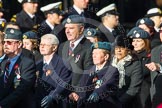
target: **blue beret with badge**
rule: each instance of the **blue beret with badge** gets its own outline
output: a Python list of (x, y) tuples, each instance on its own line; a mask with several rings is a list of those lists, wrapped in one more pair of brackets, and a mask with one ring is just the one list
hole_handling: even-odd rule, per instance
[(136, 23), (136, 26), (138, 26), (142, 24), (144, 24), (149, 27), (152, 28), (154, 28), (154, 24), (155, 25), (153, 21), (149, 18), (141, 18), (143, 19), (139, 19)]
[(38, 3), (38, 0), (18, 0), (18, 2), (22, 4), (25, 3), (29, 2), (30, 3)]
[(88, 28), (84, 30), (84, 36), (89, 37), (99, 37), (101, 34), (102, 33), (98, 30), (94, 28)]
[(33, 31), (27, 31), (29, 32), (25, 32), (23, 35), (23, 39), (37, 39), (37, 33)]
[(40, 8), (40, 10), (46, 14), (51, 14), (56, 13), (60, 15), (63, 15), (64, 13), (61, 9), (62, 2), (55, 2), (57, 3), (52, 3), (47, 5)]
[(4, 33), (5, 33), (4, 39), (9, 39), (22, 40), (22, 32), (18, 29), (11, 28), (7, 28)]
[(113, 3), (103, 8), (96, 13), (97, 16), (105, 16), (106, 14), (107, 13), (113, 15), (119, 15), (118, 11), (117, 13), (117, 8), (115, 4)]
[(144, 16), (147, 17), (160, 16), (162, 16), (162, 10), (161, 12), (160, 8), (152, 8), (148, 10), (146, 15)]
[(134, 27), (134, 28), (130, 30), (130, 32), (126, 35), (131, 38), (136, 38), (149, 39), (150, 38), (150, 34), (142, 29), (138, 27)]
[(133, 33), (134, 33), (138, 30), (143, 30), (143, 29), (139, 27), (135, 27), (133, 28), (127, 33), (127, 37), (129, 37), (133, 35)]
[(71, 15), (67, 17), (62, 23), (63, 25), (68, 24), (77, 24), (81, 23), (84, 24), (85, 22), (85, 18), (79, 15)]
[(93, 43), (91, 47), (93, 49), (102, 49), (106, 50), (111, 51), (111, 43), (107, 42), (95, 42), (97, 43)]

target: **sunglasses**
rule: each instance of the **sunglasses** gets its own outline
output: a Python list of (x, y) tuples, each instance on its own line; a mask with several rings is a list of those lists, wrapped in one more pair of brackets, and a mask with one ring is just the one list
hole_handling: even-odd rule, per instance
[(18, 41), (3, 41), (3, 44), (7, 43), (5, 44), (10, 45), (20, 42)]

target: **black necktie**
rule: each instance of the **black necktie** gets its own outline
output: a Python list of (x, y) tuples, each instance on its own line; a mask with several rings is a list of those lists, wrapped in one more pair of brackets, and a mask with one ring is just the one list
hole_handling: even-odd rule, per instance
[(85, 17), (84, 12), (81, 12), (80, 16), (81, 15), (83, 17)]
[(7, 83), (9, 76), (10, 72), (9, 74), (9, 68), (10, 62), (9, 59), (6, 63), (5, 68), (4, 81), (4, 83)]
[(114, 30), (113, 29), (112, 33), (115, 38), (117, 36), (117, 32)]
[(43, 66), (43, 71), (46, 72), (47, 72), (47, 68), (48, 64), (46, 63), (44, 63)]

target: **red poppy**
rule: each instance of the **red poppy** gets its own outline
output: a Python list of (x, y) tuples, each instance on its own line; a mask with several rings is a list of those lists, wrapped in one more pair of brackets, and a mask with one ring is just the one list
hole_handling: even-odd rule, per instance
[(19, 64), (15, 64), (14, 69), (15, 70), (17, 70), (19, 66), (17, 65)]

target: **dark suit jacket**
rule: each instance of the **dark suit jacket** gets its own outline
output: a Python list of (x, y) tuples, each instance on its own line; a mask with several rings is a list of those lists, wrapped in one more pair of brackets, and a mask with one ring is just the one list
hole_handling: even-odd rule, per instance
[[(86, 104), (92, 104), (90, 106), (94, 108), (98, 108), (102, 107), (101, 108), (106, 106), (107, 104), (110, 108), (114, 108), (115, 104), (117, 104), (117, 100), (113, 99), (112, 97), (114, 96), (115, 99), (115, 93), (116, 93), (118, 89), (119, 73), (117, 69), (118, 68), (116, 68), (112, 66), (108, 63), (101, 69), (101, 70), (96, 73), (98, 74), (94, 76), (92, 73), (94, 73), (96, 70), (96, 66), (94, 66), (90, 69), (84, 72), (85, 73), (82, 77), (80, 81), (80, 87), (85, 88), (87, 88), (88, 89), (83, 89), (81, 90), (86, 90), (79, 93), (80, 99), (80, 100), (84, 102), (80, 102), (83, 104), (88, 97), (89, 97), (91, 93), (97, 93), (100, 97), (100, 102), (94, 103), (88, 103)], [(103, 80), (103, 84), (98, 88), (94, 88), (91, 86), (95, 83), (93, 83), (93, 78), (95, 77), (97, 76), (99, 80)], [(99, 104), (103, 102), (102, 101), (108, 101), (106, 102), (104, 103), (106, 104)], [(92, 74), (90, 77), (90, 73)], [(89, 90), (88, 88), (89, 87)], [(109, 104), (110, 103), (112, 104)]]
[[(45, 73), (42, 68), (43, 68), (43, 60), (38, 64), (38, 68), (39, 74), (37, 81), (36, 92), (36, 99), (38, 102), (38, 104), (40, 104), (40, 101), (47, 95), (52, 95), (54, 98), (59, 100), (60, 99), (68, 95), (66, 85), (70, 83), (71, 79), (71, 71), (70, 71), (68, 63), (63, 61), (58, 55), (54, 54), (53, 58), (52, 59), (47, 67), (47, 70), (49, 70)], [(45, 74), (49, 71), (50, 71), (50, 74), (48, 75)], [(38, 105), (39, 106), (40, 108), (40, 105)]]
[[(36, 76), (35, 73), (36, 72), (35, 68), (35, 64), (33, 60), (24, 56), (22, 53), (16, 62), (14, 66), (9, 77), (7, 84), (4, 84), (4, 75), (5, 65), (7, 61), (8, 60), (4, 60), (1, 65), (2, 72), (1, 70), (0, 75), (0, 106), (2, 106), (2, 108), (34, 108), (34, 107), (33, 92), (34, 89), (33, 88), (35, 81)], [(15, 71), (16, 71), (14, 67), (15, 67), (15, 65), (19, 65), (18, 66), (20, 70), (20, 74), (21, 78), (20, 83), (18, 80), (14, 80), (16, 77)], [(16, 82), (19, 82), (18, 86), (16, 86)]]
[[(151, 71), (151, 85), (150, 92), (153, 106), (151, 107), (156, 108), (157, 106), (158, 105), (162, 103), (162, 97), (161, 99), (162, 95), (162, 91), (161, 93), (162, 89), (161, 85), (162, 79), (162, 75), (161, 73), (157, 71), (153, 71), (152, 73)], [(151, 52), (151, 62), (160, 63), (161, 65), (162, 61), (162, 45), (161, 45), (154, 47)]]
[(58, 51), (58, 54), (63, 58), (69, 62), (72, 68), (73, 73), (72, 78), (72, 83), (73, 85), (77, 85), (79, 80), (80, 80), (81, 77), (84, 70), (88, 69), (91, 65), (92, 67), (93, 62), (92, 64), (91, 49), (91, 45), (90, 41), (85, 38), (83, 38), (73, 51), (73, 53), (70, 57), (68, 54), (69, 46), (69, 41), (67, 41), (61, 44)]
[(98, 27), (101, 32), (102, 33), (100, 37), (102, 41), (110, 42), (113, 43), (115, 39), (115, 38), (111, 32), (108, 30), (110, 29), (108, 29), (101, 23)]
[(16, 14), (16, 22), (19, 26), (21, 30), (23, 33), (31, 30), (37, 30), (38, 26), (38, 23), (39, 25), (42, 21), (42, 19), (41, 19), (36, 15), (32, 20), (30, 17), (26, 12), (22, 10), (21, 12)]
[(37, 32), (38, 32), (38, 38), (42, 38), (40, 37), (46, 34), (51, 32), (52, 30), (48, 24), (47, 25), (46, 21), (43, 21), (40, 26)]

